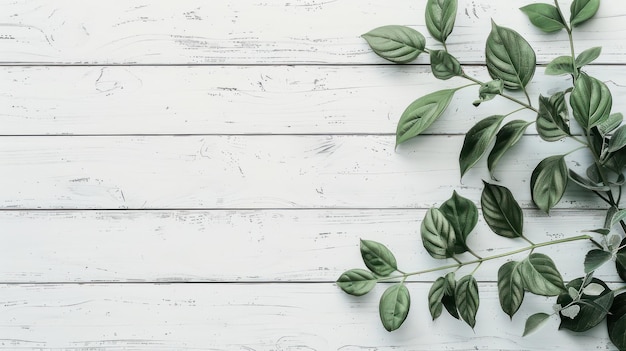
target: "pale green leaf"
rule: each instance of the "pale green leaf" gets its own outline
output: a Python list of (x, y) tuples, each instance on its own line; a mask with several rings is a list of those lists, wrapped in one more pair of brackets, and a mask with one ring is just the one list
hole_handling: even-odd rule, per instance
[(592, 47), (592, 48), (585, 50), (576, 57), (575, 63), (577, 68), (580, 68), (592, 62), (600, 56), (602, 48), (600, 47)]
[(474, 328), (476, 321), (476, 316), (479, 306), (479, 294), (477, 282), (471, 274), (463, 277), (457, 282), (455, 294), (458, 310), (461, 317), (467, 324)]
[(591, 296), (597, 296), (602, 294), (605, 290), (605, 289), (602, 285), (595, 283), (591, 283), (589, 284), (583, 288), (583, 294)]
[(532, 123), (522, 120), (514, 120), (505, 124), (498, 132), (496, 136), (496, 140), (494, 146), (489, 155), (487, 162), (491, 177), (495, 179), (494, 174), (496, 166), (505, 153), (518, 143), (527, 128)]
[(523, 336), (529, 335), (531, 333), (535, 331), (544, 324), (549, 318), (551, 316), (545, 313), (537, 313), (532, 315), (526, 320)]
[(366, 266), (373, 272), (381, 276), (387, 276), (397, 270), (397, 262), (392, 252), (387, 247), (380, 243), (369, 240), (360, 240), (360, 249), (363, 260)]
[(422, 34), (412, 28), (396, 25), (388, 25), (373, 29), (367, 33), (362, 35), (374, 52), (381, 57), (389, 61), (397, 63), (407, 63), (417, 58), (420, 54), (424, 52), (425, 46), (425, 39)]
[(610, 152), (614, 152), (626, 146), (626, 125), (620, 127), (614, 132), (609, 141), (609, 143), (607, 151)]
[(442, 259), (449, 258), (454, 255), (454, 251), (456, 239), (456, 234), (453, 227), (440, 210), (435, 208), (430, 208), (426, 214), (421, 226), (421, 236), (423, 245), (427, 251), (433, 258)]
[(560, 313), (564, 316), (568, 318), (572, 319), (576, 318), (579, 314), (581, 310), (580, 306), (578, 305), (572, 305), (568, 307), (561, 310)]
[(510, 191), (504, 187), (484, 182), (484, 188), (481, 197), (481, 204), (484, 219), (493, 232), (506, 238), (514, 238), (522, 236), (523, 228), (523, 215), (522, 210)]
[(376, 284), (377, 280), (376, 276), (369, 271), (362, 269), (353, 269), (343, 273), (337, 280), (337, 285), (345, 292), (351, 295), (357, 296), (361, 296), (366, 294), (374, 288)]
[(520, 271), (524, 282), (524, 288), (534, 294), (546, 296), (555, 296), (566, 291), (561, 275), (552, 260), (547, 255), (538, 253), (533, 253), (521, 263)]
[(456, 76), (459, 76), (463, 74), (462, 70), (461, 65), (457, 59), (446, 51), (442, 50), (430, 50), (430, 56), (431, 68), (433, 75), (437, 78), (442, 80), (446, 80)]
[(491, 100), (496, 96), (502, 93), (504, 88), (504, 82), (500, 79), (496, 79), (483, 84), (479, 89), (479, 99), (473, 102), (473, 106), (478, 106), (483, 102)]
[(545, 72), (546, 75), (552, 75), (575, 74), (574, 67), (574, 62), (570, 56), (559, 56), (551, 61), (547, 66)]
[(398, 123), (396, 134), (396, 146), (422, 133), (434, 122), (440, 117), (448, 106), (457, 89), (447, 89), (438, 91), (419, 98), (409, 105), (403, 113)]
[(398, 329), (403, 323), (408, 315), (410, 307), (410, 295), (408, 290), (404, 284), (395, 284), (385, 290), (385, 291), (381, 297), (379, 304), (379, 312), (381, 321), (384, 327), (388, 331), (393, 331)]
[(472, 167), (473, 167), (487, 150), (495, 138), (499, 127), (505, 116), (501, 115), (496, 115), (485, 118), (474, 125), (467, 133), (465, 137), (461, 152), (460, 151), (459, 161), (461, 173), (461, 177)]
[(512, 318), (515, 313), (517, 312), (523, 301), (524, 295), (524, 287), (520, 269), (521, 264), (519, 262), (511, 261), (501, 266), (498, 272), (498, 291), (500, 304), (503, 311)]
[(604, 136), (611, 132), (620, 126), (623, 120), (623, 116), (622, 113), (612, 113), (614, 114), (610, 114), (608, 119), (601, 123), (597, 125), (597, 127), (601, 135)]
[(492, 29), (486, 43), (486, 62), (489, 74), (494, 79), (501, 79), (506, 89), (519, 90), (526, 86), (531, 80), (534, 74), (536, 66), (536, 55), (529, 43), (523, 37), (513, 30), (508, 28), (499, 26), (492, 21)]
[(457, 0), (428, 0), (426, 7), (425, 17), (426, 21), (425, 22), (428, 30), (432, 37), (443, 43), (451, 33), (454, 27), (457, 9)]
[(577, 26), (585, 22), (594, 16), (598, 10), (600, 5), (600, 0), (574, 0), (571, 5), (570, 10), (570, 22), (573, 27)]
[(594, 191), (599, 191), (604, 192), (610, 190), (611, 187), (600, 184), (595, 183), (570, 169), (569, 172), (569, 179), (580, 186), (586, 189)]
[(434, 281), (429, 291), (428, 296), (429, 310), (431, 314), (432, 319), (434, 320), (440, 316), (443, 310), (443, 306), (442, 299), (444, 295), (446, 287), (446, 283), (444, 277), (440, 277)]
[(568, 174), (568, 169), (565, 162), (564, 155), (558, 155), (549, 157), (541, 161), (532, 172), (530, 184), (531, 184), (532, 199), (536, 206), (547, 213), (560, 201), (566, 189), (569, 177)]
[(558, 10), (555, 6), (549, 4), (537, 3), (525, 6), (519, 9), (526, 14), (533, 25), (545, 32), (555, 32), (565, 28), (565, 23)]

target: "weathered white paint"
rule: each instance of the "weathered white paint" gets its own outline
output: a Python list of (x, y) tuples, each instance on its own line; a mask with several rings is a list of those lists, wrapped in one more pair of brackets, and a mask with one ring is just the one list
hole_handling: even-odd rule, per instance
[[(354, 133), (393, 134), (402, 112), (412, 101), (435, 90), (462, 86), (468, 82), (460, 78), (439, 82), (430, 73), (430, 67), (394, 65), (396, 66), (199, 66), (185, 67), (171, 66), (75, 67), (0, 67), (0, 80), (6, 88), (0, 96), (0, 116), (3, 122), (2, 135), (97, 134), (346, 134)], [(458, 92), (446, 113), (427, 133), (440, 134), (464, 133), (479, 120), (487, 116), (517, 109), (516, 105), (500, 98), (475, 108), (469, 104), (477, 98), (477, 87), (472, 87)], [(626, 102), (617, 96), (626, 94), (626, 76), (621, 66), (592, 66), (585, 69), (592, 75), (606, 82), (615, 96), (613, 111), (626, 111)], [(565, 76), (546, 76), (539, 67), (529, 90), (536, 107), (539, 94), (550, 95), (571, 85), (571, 79)], [(469, 66), (465, 72), (486, 82), (490, 79), (484, 68)], [(533, 113), (518, 113), (515, 118), (534, 119)], [(511, 93), (524, 101), (523, 94)], [(537, 133), (532, 126), (527, 133)]]
[[(378, 26), (393, 24), (412, 26), (427, 35), (423, 17), (425, 1), (400, 0), (391, 2), (383, 0), (273, 0), (211, 1), (195, 0), (175, 1), (115, 0), (103, 2), (95, 0), (77, 1), (4, 1), (0, 13), (1, 63), (21, 63), (174, 64), (355, 64), (384, 62), (370, 51), (360, 35)], [(526, 17), (518, 8), (533, 1), (526, 0), (516, 2), (487, 0), (460, 0), (456, 30), (450, 38), (448, 48), (464, 62), (483, 62), (484, 42), (490, 30), (490, 19), (519, 31), (537, 47), (539, 61), (545, 63), (554, 57), (570, 52), (566, 34), (545, 34), (532, 27)], [(624, 63), (623, 37), (626, 30), (626, 9), (621, 0), (604, 0), (597, 19), (576, 29), (578, 51), (601, 44), (605, 51), (599, 63)], [(429, 38), (428, 47), (437, 47), (437, 43)], [(428, 62), (425, 57), (418, 62)]]

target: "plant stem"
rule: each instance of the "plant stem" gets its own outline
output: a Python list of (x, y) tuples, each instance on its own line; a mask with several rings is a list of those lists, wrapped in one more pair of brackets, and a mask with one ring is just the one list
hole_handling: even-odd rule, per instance
[(425, 270), (417, 271), (403, 274), (399, 276), (382, 277), (377, 279), (379, 281), (384, 281), (402, 278), (405, 279), (410, 276), (450, 269), (457, 269), (466, 265), (479, 264), (488, 261), (513, 255), (541, 247), (582, 240), (588, 240), (592, 237), (588, 235), (580, 235), (578, 236), (551, 241), (539, 243), (528, 246), (515, 250), (470, 261), (442, 266)]
[[(501, 93), (497, 94), (505, 98), (522, 106), (527, 109), (529, 109), (537, 113), (538, 111), (537, 109), (532, 106), (528, 103), (525, 103), (522, 101), (513, 97), (503, 93)], [(479, 80), (469, 76), (464, 73), (460, 76), (475, 83), (480, 85), (484, 85), (484, 83)], [(524, 93), (525, 92), (529, 102), (530, 102), (530, 97), (529, 99), (528, 95), (524, 89)]]

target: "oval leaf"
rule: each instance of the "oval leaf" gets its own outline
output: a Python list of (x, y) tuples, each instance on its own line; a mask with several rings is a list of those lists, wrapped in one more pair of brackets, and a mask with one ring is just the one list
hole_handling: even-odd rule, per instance
[(452, 197), (443, 203), (439, 209), (451, 225), (453, 228), (456, 236), (454, 253), (459, 254), (467, 251), (466, 239), (476, 225), (478, 220), (478, 211), (474, 203), (468, 199), (461, 196), (454, 190)]
[(520, 269), (521, 264), (519, 262), (511, 261), (501, 266), (498, 272), (498, 286), (499, 300), (503, 311), (512, 318), (515, 313), (517, 312), (523, 301), (524, 295), (524, 288), (523, 281)]
[(397, 262), (392, 252), (387, 247), (380, 243), (369, 240), (360, 240), (360, 249), (363, 260), (366, 266), (373, 272), (381, 276), (387, 276), (397, 270)]
[(449, 104), (456, 91), (455, 89), (447, 89), (438, 91), (424, 96), (411, 103), (403, 113), (398, 123), (396, 134), (396, 146), (420, 134), (424, 131), (441, 116)]
[(566, 28), (564, 21), (556, 7), (549, 4), (538, 3), (529, 5), (519, 8), (528, 16), (531, 23), (544, 32), (555, 32), (560, 30)]
[(504, 187), (484, 182), (484, 188), (481, 197), (481, 203), (484, 219), (493, 232), (506, 238), (516, 238), (522, 236), (523, 228), (523, 214), (519, 205), (509, 190)]
[(585, 286), (583, 290), (583, 294), (591, 296), (598, 296), (602, 294), (605, 290), (605, 289), (602, 285), (595, 283), (591, 283), (586, 286)]
[(444, 43), (452, 31), (455, 23), (457, 8), (457, 0), (428, 0), (426, 7), (426, 11), (425, 16), (427, 29), (432, 36), (434, 38), (440, 42)]
[(451, 272), (446, 274), (444, 278), (445, 280), (445, 292), (443, 297), (442, 302), (444, 306), (450, 315), (456, 319), (460, 319), (458, 312), (455, 295), (456, 287), (455, 272)]
[(451, 258), (454, 254), (454, 248), (456, 240), (456, 235), (452, 226), (440, 210), (431, 207), (428, 211), (421, 225), (421, 232), (422, 242), (426, 250), (433, 258), (440, 259)]
[(361, 296), (366, 294), (374, 288), (378, 279), (370, 272), (366, 270), (362, 269), (353, 269), (343, 273), (337, 280), (337, 285), (345, 292), (351, 295), (357, 296)]
[(611, 187), (598, 184), (594, 183), (590, 180), (578, 174), (572, 170), (570, 168), (569, 173), (569, 177), (573, 182), (586, 189), (594, 191), (609, 191)]
[(399, 63), (407, 63), (417, 58), (424, 51), (425, 45), (425, 39), (422, 34), (412, 28), (396, 25), (388, 25), (376, 28), (367, 33), (362, 35), (374, 52), (381, 57), (392, 62)]
[(608, 150), (608, 152), (614, 152), (626, 146), (626, 125), (619, 127), (614, 133), (609, 141)]
[(594, 47), (584, 51), (576, 57), (575, 63), (577, 68), (580, 68), (592, 62), (600, 56), (602, 47)]
[(626, 294), (622, 293), (614, 298), (613, 304), (610, 309), (610, 313), (607, 317), (607, 324), (609, 337), (613, 344), (620, 350), (626, 350)]
[(536, 126), (538, 132), (542, 139), (550, 142), (559, 140), (570, 135), (569, 121), (568, 118), (569, 114), (563, 91), (559, 92), (549, 97), (539, 96), (539, 110), (536, 121), (537, 125)]
[(525, 289), (536, 295), (549, 296), (554, 296), (558, 295), (566, 290), (562, 277), (552, 260), (546, 255), (538, 253), (534, 253), (522, 262), (520, 269), (519, 267), (523, 280)]
[[(603, 321), (610, 309), (614, 299), (613, 293), (604, 282), (593, 277), (592, 284), (599, 284), (605, 289), (600, 295), (594, 296), (590, 296), (583, 294), (580, 301), (573, 304), (570, 306), (578, 306), (579, 310), (577, 314), (573, 314), (574, 310), (564, 314), (562, 309), (560, 312), (561, 323), (558, 329), (567, 329), (576, 332), (583, 332), (589, 330)], [(569, 294), (563, 293), (557, 299), (557, 303), (563, 306), (569, 305), (573, 300)], [(568, 283), (567, 288), (573, 288), (576, 290), (580, 290), (583, 279), (579, 278)]]
[(574, 0), (571, 5), (570, 10), (571, 13), (570, 18), (570, 22), (573, 27), (577, 26), (583, 23), (589, 19), (593, 17), (599, 8), (600, 2), (599, 0)]
[(513, 120), (504, 125), (499, 131), (496, 136), (496, 140), (493, 148), (488, 157), (488, 162), (487, 160), (488, 167), (491, 177), (495, 179), (493, 174), (496, 166), (505, 153), (518, 143), (527, 128), (532, 123), (522, 120)]
[(487, 40), (486, 47), (486, 63), (490, 76), (495, 79), (500, 79), (504, 82), (504, 86), (509, 89), (516, 90), (521, 89), (527, 85), (533, 77), (536, 66), (536, 55), (529, 43), (520, 35), (511, 29), (499, 26), (492, 21), (492, 30)]
[(622, 113), (613, 113), (615, 114), (610, 114), (609, 118), (603, 122), (597, 125), (598, 130), (602, 136), (604, 136), (611, 132), (620, 126), (623, 120), (623, 117)]
[(551, 61), (547, 66), (545, 72), (546, 75), (559, 75), (568, 74), (575, 75), (574, 66), (574, 62), (570, 56), (559, 56)]
[(457, 282), (455, 296), (459, 313), (462, 319), (469, 325), (474, 328), (476, 321), (476, 316), (479, 306), (479, 294), (477, 282), (471, 274), (463, 277)]
[(523, 336), (525, 336), (535, 331), (544, 324), (549, 318), (551, 316), (545, 313), (536, 313), (529, 317), (526, 322), (524, 331)]
[(572, 107), (574, 117), (579, 124), (585, 129), (589, 129), (606, 121), (609, 117), (612, 105), (612, 99), (611, 94), (607, 86), (600, 81), (582, 72), (576, 81), (574, 89), (571, 94), (570, 99), (570, 104)]
[(466, 134), (459, 159), (461, 173), (461, 177), (472, 167), (473, 167), (486, 151), (495, 138), (498, 129), (505, 116), (497, 115), (485, 118), (474, 125)]
[(433, 74), (437, 79), (446, 80), (456, 76), (460, 76), (463, 72), (460, 64), (458, 60), (447, 52), (442, 50), (430, 50), (431, 69)]
[(405, 320), (409, 312), (410, 306), (410, 297), (408, 289), (402, 284), (395, 284), (385, 290), (385, 291), (381, 297), (379, 305), (379, 312), (381, 321), (384, 327), (388, 331), (393, 331), (398, 329)]
[(626, 282), (626, 238), (624, 238), (621, 243), (620, 245), (621, 249), (619, 249), (616, 255), (616, 269), (622, 281)]
[(565, 162), (564, 155), (558, 155), (549, 157), (541, 161), (534, 170), (531, 176), (531, 183), (532, 199), (536, 206), (547, 213), (560, 201), (566, 189), (569, 177), (568, 169)]
[(429, 291), (428, 298), (429, 306), (429, 310), (431, 314), (433, 321), (441, 315), (443, 308), (442, 298), (443, 298), (446, 287), (446, 283), (444, 277), (440, 277), (435, 280)]
[(584, 268), (585, 273), (589, 273), (595, 270), (611, 259), (612, 253), (601, 250), (595, 249), (588, 252), (585, 257), (584, 264)]

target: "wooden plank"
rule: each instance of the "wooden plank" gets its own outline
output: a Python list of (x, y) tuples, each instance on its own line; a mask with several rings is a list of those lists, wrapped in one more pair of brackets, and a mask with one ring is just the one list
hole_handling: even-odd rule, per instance
[[(173, 2), (165, 0), (153, 1), (136, 0), (90, 1), (38, 1), (4, 2), (0, 8), (1, 61), (6, 64), (26, 63), (61, 64), (323, 64), (367, 64), (384, 62), (370, 51), (360, 35), (380, 25), (397, 24), (411, 26), (427, 35), (424, 23), (424, 1), (345, 0), (339, 1), (314, 0), (310, 1), (275, 0), (217, 1), (190, 0)], [(512, 7), (509, 2), (482, 0), (460, 0), (456, 29), (449, 41), (448, 48), (464, 62), (482, 62), (484, 54), (484, 42), (490, 30), (490, 18), (503, 25), (515, 28), (536, 46), (539, 62), (545, 63), (559, 55), (569, 54), (569, 45), (566, 34), (550, 35), (533, 28), (517, 7), (533, 2), (529, 0), (519, 1)], [(578, 51), (597, 45), (600, 40), (605, 50), (598, 63), (621, 63), (625, 60), (622, 39), (626, 30), (626, 9), (620, 0), (604, 0), (596, 19), (576, 29), (575, 34)], [(438, 46), (429, 38), (429, 48)], [(428, 62), (424, 56), (419, 62)]]
[[(425, 136), (394, 151), (395, 138), (391, 136), (289, 136), (69, 137), (0, 137), (0, 162), (3, 172), (0, 207), (7, 209), (127, 209), (229, 208), (428, 208), (448, 198), (455, 189), (461, 189), (469, 198), (478, 199), (482, 190), (482, 179), (489, 179), (484, 163), (469, 172), (460, 184), (458, 156), (463, 140), (462, 136)], [(527, 184), (532, 170), (544, 157), (570, 151), (579, 145), (571, 141), (546, 145), (535, 135), (523, 139), (512, 154), (503, 162), (496, 174), (504, 184), (515, 190), (515, 195), (524, 207), (532, 206)], [(565, 208), (604, 208), (603, 204), (580, 188), (573, 185), (560, 205)], [(587, 154), (567, 164), (583, 173)]]
[[(0, 67), (0, 79), (5, 84), (0, 99), (3, 135), (116, 134), (328, 134), (357, 133), (394, 134), (399, 117), (411, 101), (438, 89), (452, 88), (467, 84), (461, 78), (438, 82), (426, 67), (406, 66), (371, 67), (367, 66), (297, 66), (142, 67)], [(477, 97), (476, 88), (470, 88), (458, 92), (447, 112), (427, 133), (464, 133), (479, 120), (487, 116), (511, 111), (518, 106), (503, 99), (497, 99), (476, 108), (470, 105)], [(608, 83), (615, 97), (626, 94), (626, 75), (620, 66), (593, 66), (587, 72)], [(545, 76), (539, 67), (534, 83), (528, 87), (535, 101), (540, 94), (549, 95), (570, 85), (572, 81), (566, 77)], [(468, 67), (467, 74), (489, 81), (486, 70), (480, 67)], [(613, 111), (626, 111), (626, 101), (615, 98)], [(515, 118), (534, 119), (533, 113), (516, 113)], [(537, 133), (532, 126), (528, 133)], [(522, 94), (512, 94), (524, 100)]]
[(412, 311), (402, 328), (392, 333), (385, 332), (378, 319), (378, 296), (383, 292), (380, 286), (370, 295), (358, 298), (345, 295), (333, 284), (189, 284), (155, 285), (151, 284), (103, 285), (0, 285), (0, 336), (0, 349), (7, 350), (146, 350), (338, 350), (346, 351), (383, 350), (458, 350), (481, 349), (516, 350), (577, 350), (612, 349), (604, 324), (582, 335), (556, 331), (558, 320), (553, 318), (537, 333), (521, 339), (525, 318), (537, 311), (551, 311), (552, 299), (527, 296), (521, 310), (511, 321), (500, 309), (495, 284), (480, 285), (481, 301), (475, 331), (460, 321), (445, 315), (433, 323), (428, 312), (426, 295), (430, 284), (409, 284), (412, 300)]
[[(334, 281), (346, 270), (363, 266), (359, 251), (359, 239), (375, 240), (385, 244), (395, 253), (402, 271), (417, 271), (454, 263), (431, 259), (422, 247), (419, 229), (426, 210), (226, 210), (212, 211), (0, 211), (0, 241), (7, 243), (0, 248), (1, 265), (0, 282), (11, 283), (78, 282), (174, 282), (225, 281), (236, 282), (265, 281)], [(560, 210), (548, 217), (536, 211), (526, 211), (525, 232), (532, 241), (541, 242), (579, 235), (582, 229), (600, 227), (604, 220), (604, 211)], [(571, 280), (583, 274), (582, 257), (593, 246), (586, 240), (538, 250), (551, 254), (566, 279)], [(479, 255), (486, 257), (518, 249), (527, 245), (524, 241), (501, 238), (491, 232), (481, 218), (468, 243)], [(476, 274), (478, 280), (495, 281), (498, 269), (504, 259), (482, 265)], [(594, 274), (605, 280), (618, 280), (613, 264), (608, 264)], [(442, 272), (414, 277), (420, 281), (433, 280)], [(458, 274), (474, 269), (473, 265), (460, 270)], [(474, 259), (467, 254), (462, 260)], [(513, 257), (519, 259), (526, 257), (521, 254)]]

